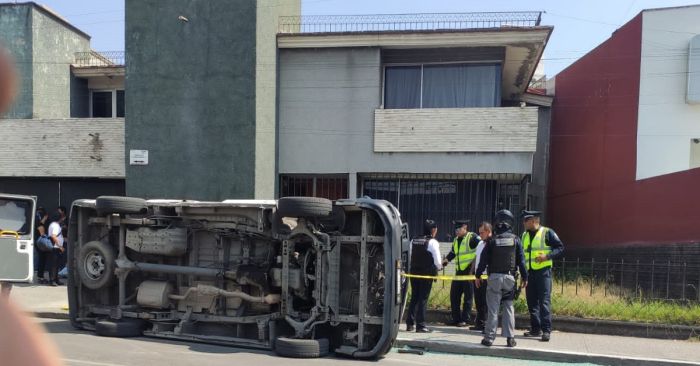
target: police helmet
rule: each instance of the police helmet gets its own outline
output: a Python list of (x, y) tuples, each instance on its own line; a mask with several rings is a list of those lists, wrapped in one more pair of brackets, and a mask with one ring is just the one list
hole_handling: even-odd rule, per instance
[(495, 222), (496, 226), (502, 226), (513, 227), (513, 226), (515, 222), (515, 218), (513, 214), (508, 210), (503, 209), (503, 210), (498, 211), (495, 216)]

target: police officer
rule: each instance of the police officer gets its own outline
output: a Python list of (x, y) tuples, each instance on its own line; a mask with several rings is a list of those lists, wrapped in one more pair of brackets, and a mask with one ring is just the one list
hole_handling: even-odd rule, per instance
[[(437, 226), (434, 220), (425, 220), (423, 235), (412, 240), (412, 249), (410, 270), (411, 274), (429, 276), (436, 276), (438, 272), (442, 267), (440, 261), (441, 256), (438, 242), (435, 238), (437, 234)], [(425, 326), (425, 316), (427, 303), (433, 283), (433, 279), (410, 278), (411, 287), (412, 291), (406, 321), (406, 331), (412, 331), (415, 329), (417, 333), (429, 333), (432, 331)]]
[(502, 335), (507, 337), (507, 347), (516, 347), (514, 335), (515, 318), (513, 305), (516, 289), (516, 271), (519, 271), (522, 278), (522, 287), (527, 286), (528, 276), (525, 264), (525, 259), (522, 245), (517, 236), (513, 234), (512, 229), (515, 219), (512, 213), (507, 210), (502, 210), (496, 213), (496, 221), (495, 236), (491, 237), (481, 253), (478, 267), (475, 273), (477, 277), (475, 281), (476, 286), (481, 286), (483, 282), (478, 278), (488, 269), (487, 302), (488, 314), (484, 332), (484, 337), (481, 344), (485, 346), (491, 346), (495, 338), (499, 309), (502, 302), (504, 311), (502, 318)]
[[(466, 275), (470, 275), (472, 271), (470, 267), (476, 256), (476, 249), (481, 239), (476, 233), (469, 232), (468, 227), (469, 220), (453, 220), (456, 236), (453, 242), (452, 249), (442, 264), (444, 268), (450, 261), (455, 260), (456, 272), (456, 276)], [(470, 323), (472, 305), (473, 301), (474, 289), (473, 282), (469, 281), (452, 281), (450, 290), (450, 294), (452, 321), (447, 324), (463, 327)], [(464, 305), (462, 308), (462, 297), (464, 297)]]
[(564, 249), (563, 244), (555, 232), (551, 229), (540, 225), (540, 211), (522, 211), (522, 217), (525, 230), (522, 236), (526, 264), (530, 283), (526, 290), (526, 295), (531, 324), (530, 330), (523, 335), (527, 337), (541, 337), (542, 341), (549, 342), (551, 335), (551, 303), (552, 269), (553, 260), (561, 256)]

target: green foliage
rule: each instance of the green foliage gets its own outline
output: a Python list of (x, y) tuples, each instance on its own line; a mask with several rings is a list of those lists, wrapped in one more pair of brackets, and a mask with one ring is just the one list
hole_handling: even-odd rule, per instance
[[(574, 281), (562, 283), (558, 280), (553, 284), (552, 305), (552, 311), (555, 316), (566, 316), (593, 319), (615, 320), (654, 323), (700, 326), (700, 303), (689, 301), (646, 300), (634, 294), (610, 285), (606, 288), (601, 283), (592, 283), (586, 279), (581, 279), (578, 284)], [(449, 295), (450, 281), (439, 281), (434, 284), (429, 301), (429, 308), (447, 310), (450, 306)], [(516, 313), (527, 314), (527, 308), (524, 291), (514, 305)]]

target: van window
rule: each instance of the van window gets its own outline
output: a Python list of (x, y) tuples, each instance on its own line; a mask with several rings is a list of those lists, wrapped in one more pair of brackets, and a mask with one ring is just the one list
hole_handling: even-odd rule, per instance
[(0, 230), (5, 231), (15, 231), (22, 235), (29, 234), (31, 223), (31, 209), (30, 202), (20, 200), (0, 199)]

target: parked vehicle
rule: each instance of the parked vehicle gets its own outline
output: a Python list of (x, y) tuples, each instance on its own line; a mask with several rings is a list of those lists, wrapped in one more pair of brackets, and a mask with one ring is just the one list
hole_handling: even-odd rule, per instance
[(275, 350), (282, 357), (320, 357), (331, 351), (356, 358), (377, 358), (388, 352), (397, 334), (404, 301), (401, 272), (407, 266), (409, 242), (397, 209), (388, 202), (366, 198), (332, 201), (318, 198), (290, 197), (274, 201), (241, 201), (205, 202), (170, 200), (147, 200), (125, 197), (100, 197), (96, 200), (77, 200), (71, 210), (69, 257), (71, 270), (68, 283), (70, 318), (76, 328), (93, 329), (98, 335), (124, 337), (141, 335)]
[(0, 282), (32, 282), (34, 271), (33, 265), (34, 255), (34, 222), (36, 203), (35, 197), (28, 196), (5, 194), (0, 194)]

